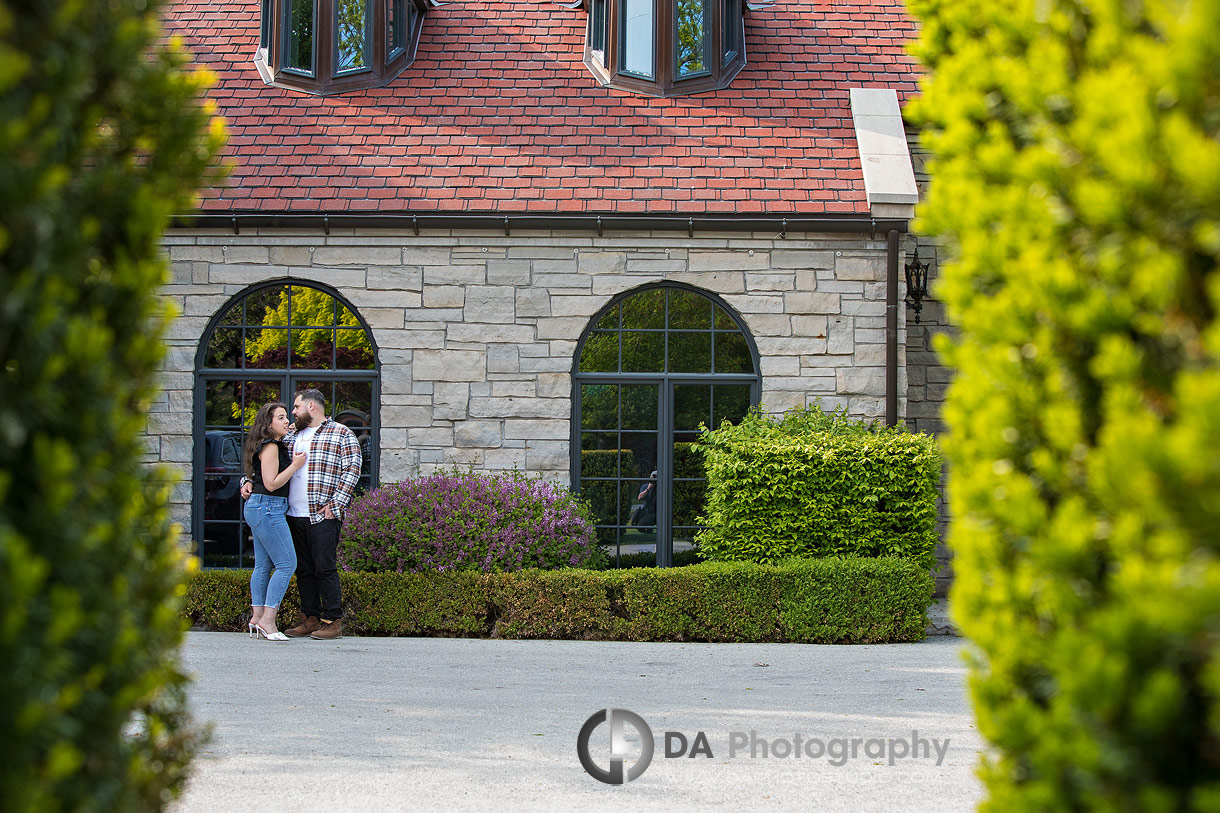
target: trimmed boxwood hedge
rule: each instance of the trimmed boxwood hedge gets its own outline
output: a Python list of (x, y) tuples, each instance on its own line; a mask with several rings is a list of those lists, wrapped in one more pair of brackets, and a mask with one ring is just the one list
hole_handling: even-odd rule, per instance
[[(747, 563), (708, 563), (680, 568), (642, 568), (606, 571), (570, 569), (556, 571), (526, 570), (508, 573), (342, 573), (345, 630), (362, 635), (488, 637), (523, 639), (841, 643), (875, 643), (923, 640), (934, 581), (926, 569), (910, 559), (830, 557), (771, 565)], [(214, 630), (243, 631), (249, 611), (249, 570), (208, 570), (194, 574), (182, 610), (194, 625)], [(289, 623), (298, 613), (295, 587), (290, 589), (281, 608), (281, 623)]]

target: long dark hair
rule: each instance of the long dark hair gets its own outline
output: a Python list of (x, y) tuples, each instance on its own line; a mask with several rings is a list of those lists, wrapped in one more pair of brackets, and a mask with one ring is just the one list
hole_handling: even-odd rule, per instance
[(255, 417), (246, 440), (244, 456), (245, 471), (247, 475), (253, 476), (254, 468), (254, 458), (264, 440), (276, 440), (269, 429), (276, 409), (284, 409), (287, 413), (287, 408), (283, 403), (271, 402), (261, 407)]

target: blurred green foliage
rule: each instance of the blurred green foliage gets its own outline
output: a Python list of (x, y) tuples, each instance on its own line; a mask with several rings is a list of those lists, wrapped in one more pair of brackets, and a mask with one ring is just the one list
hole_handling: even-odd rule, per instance
[(1220, 324), (1220, 3), (1216, 0), (1043, 0), (912, 0), (923, 29), (917, 51), (930, 72), (913, 114), (923, 127), (933, 181), (919, 228), (943, 236), (951, 256), (936, 290), (960, 335), (938, 346), (957, 374), (947, 405), (955, 620), (982, 655), (973, 668), (972, 687), (980, 730), (994, 747), (983, 768), (991, 810), (1044, 809), (1171, 810), (1220, 809)]
[(177, 655), (183, 628), (178, 612), (186, 562), (166, 512), (167, 475), (141, 462), (146, 452), (142, 437), (164, 351), (160, 338), (169, 314), (155, 291), (167, 278), (159, 240), (171, 214), (192, 208), (192, 195), (222, 140), (220, 124), (198, 100), (205, 78), (180, 71), (185, 57), (175, 45), (157, 44), (159, 2), (34, 2), (0, 1), (0, 373), (0, 725), (6, 748), (0, 763), (0, 810), (17, 811), (158, 809), (181, 787), (196, 735), (187, 722)]

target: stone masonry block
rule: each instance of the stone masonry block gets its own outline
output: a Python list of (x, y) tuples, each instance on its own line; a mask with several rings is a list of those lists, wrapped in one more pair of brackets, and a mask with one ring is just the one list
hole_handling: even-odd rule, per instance
[(792, 316), (791, 321), (793, 335), (826, 339), (828, 327), (828, 316)]
[(531, 263), (526, 260), (488, 259), (486, 269), (487, 283), (493, 285), (529, 285), (531, 281)]
[(316, 248), (313, 254), (313, 264), (325, 266), (362, 266), (377, 265), (390, 266), (413, 265), (422, 263), (404, 262), (400, 248), (364, 246), (323, 246)]
[(270, 246), (269, 260), (272, 264), (296, 266), (307, 266), (313, 263), (313, 255), (308, 246), (301, 246)]
[(569, 450), (570, 446), (569, 441), (538, 440), (527, 440), (526, 447), (526, 466), (529, 471), (566, 469), (571, 465)]
[(571, 375), (564, 373), (542, 373), (537, 376), (537, 394), (541, 397), (553, 397), (562, 398), (571, 396)]
[(470, 447), (493, 448), (499, 447), (502, 442), (501, 422), (497, 421), (486, 421), (468, 420), (457, 424), (454, 430), (454, 443), (460, 447)]
[(433, 417), (438, 420), (465, 420), (468, 414), (468, 404), (470, 400), (470, 386), (466, 384), (439, 383), (434, 386), (432, 398), (433, 404)]
[(451, 427), (429, 427), (425, 428), (416, 428), (408, 430), (408, 443), (410, 447), (445, 447), (452, 446), (455, 441), (455, 430)]
[(486, 353), (477, 351), (418, 350), (413, 359), (415, 380), (432, 381), (482, 381), (486, 379)]
[(853, 352), (855, 347), (854, 324), (854, 317), (836, 317), (828, 320), (828, 343), (827, 352), (833, 354), (849, 354)]
[(605, 300), (601, 297), (597, 297), (585, 295), (567, 296), (557, 296), (550, 296), (550, 315), (558, 317), (581, 316), (587, 318), (592, 316), (605, 305)]
[(884, 367), (869, 368), (856, 367), (837, 370), (837, 392), (841, 394), (856, 395), (885, 396), (885, 372)]
[(421, 267), (393, 266), (370, 266), (367, 272), (367, 285), (368, 289), (387, 290), (404, 290), (418, 292), (422, 290), (422, 279), (423, 273)]
[(486, 283), (486, 267), (481, 264), (476, 265), (459, 265), (423, 266), (423, 280), (426, 285), (481, 285)]
[(528, 419), (508, 419), (503, 422), (504, 426), (504, 438), (513, 440), (568, 439), (570, 431), (570, 423), (566, 420)]
[(782, 268), (805, 269), (829, 269), (834, 268), (835, 257), (832, 251), (811, 251), (776, 249), (771, 252), (771, 267), (777, 269)]
[(781, 314), (785, 313), (784, 306), (784, 296), (778, 294), (756, 295), (729, 295), (725, 297), (726, 302), (743, 315), (748, 325), (750, 324), (750, 315), (757, 313)]
[(427, 308), (463, 308), (466, 298), (465, 294), (466, 290), (463, 286), (438, 285), (428, 285), (423, 287), (422, 296), (423, 306)]
[(451, 253), (450, 249), (446, 247), (432, 247), (415, 246), (396, 249), (399, 254), (399, 264), (410, 266), (443, 266), (449, 264)]
[(793, 292), (784, 294), (784, 300), (787, 312), (792, 313), (836, 314), (841, 312), (841, 300), (839, 294), (827, 293), (817, 293)]
[(588, 319), (583, 317), (547, 317), (538, 319), (537, 328), (537, 336), (538, 340), (551, 339), (558, 339), (576, 341), (588, 323)]
[(872, 281), (885, 279), (885, 258), (883, 254), (871, 255), (856, 255), (844, 254), (836, 257), (835, 268), (835, 275), (838, 280), (861, 280)]
[(531, 287), (516, 289), (516, 316), (521, 317), (527, 317), (550, 316), (550, 295), (545, 289)]
[(462, 324), (451, 324), (447, 329), (448, 340), (452, 343), (483, 344), (516, 344), (533, 343), (536, 329), (529, 324), (480, 324), (464, 323)]
[(577, 264), (580, 271), (593, 275), (608, 275), (625, 273), (627, 260), (626, 254), (619, 252), (605, 252), (587, 249), (580, 252), (577, 260)]
[(380, 349), (424, 349), (437, 350), (443, 347), (445, 333), (439, 330), (406, 329), (402, 330), (389, 331), (377, 335), (377, 341)]
[(742, 294), (746, 291), (744, 274), (739, 272), (726, 271), (711, 273), (672, 273), (667, 275), (666, 279), (677, 282), (681, 282), (722, 294)]
[(492, 345), (487, 348), (487, 368), (489, 373), (517, 373), (519, 369), (519, 351), (517, 347), (509, 345)]
[(424, 406), (394, 406), (384, 405), (381, 410), (382, 426), (403, 428), (412, 427), (430, 427), (433, 420), (432, 408)]
[(795, 289), (795, 273), (763, 273), (747, 272), (745, 276), (745, 286), (747, 290), (752, 292), (763, 291), (791, 291)]
[(467, 322), (504, 323), (513, 323), (515, 319), (515, 290), (507, 286), (492, 286), (488, 287), (474, 286), (466, 290), (465, 312), (464, 317)]
[(572, 407), (567, 399), (526, 398), (506, 397), (489, 397), (487, 398), (472, 398), (469, 407), (469, 415), (473, 418), (567, 418)]
[(770, 268), (770, 252), (755, 251), (752, 256), (746, 251), (707, 251), (691, 250), (689, 256), (689, 267), (692, 272), (721, 271), (762, 271)]

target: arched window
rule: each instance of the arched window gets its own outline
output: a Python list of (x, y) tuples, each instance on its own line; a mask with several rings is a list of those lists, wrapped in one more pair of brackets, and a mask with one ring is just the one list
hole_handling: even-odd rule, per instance
[(585, 0), (588, 16), (584, 63), (603, 84), (650, 95), (671, 96), (703, 92), (727, 87), (745, 64), (743, 0)]
[(265, 81), (318, 95), (386, 85), (413, 62), (425, 14), (431, 0), (262, 0), (260, 46), (255, 57), (255, 63)]
[(315, 283), (281, 280), (252, 287), (233, 298), (212, 320), (204, 334), (196, 359), (192, 532), (205, 566), (252, 567), (251, 535), (242, 517), (239, 489), (245, 434), (260, 405), (278, 400), (291, 407), (295, 392), (314, 387), (326, 395), (328, 415), (354, 430), (364, 452), (359, 490), (367, 490), (377, 483), (379, 382), (377, 352), (370, 330), (353, 308), (332, 289)]
[(759, 400), (760, 376), (756, 346), (739, 316), (717, 296), (679, 284), (663, 283), (619, 295), (591, 320), (577, 347), (572, 445), (573, 486), (593, 507), (599, 540), (614, 559), (638, 553), (660, 565), (672, 565), (674, 553), (692, 548), (706, 497), (706, 483), (701, 459), (693, 449), (700, 425), (717, 426), (724, 420), (737, 421)]

